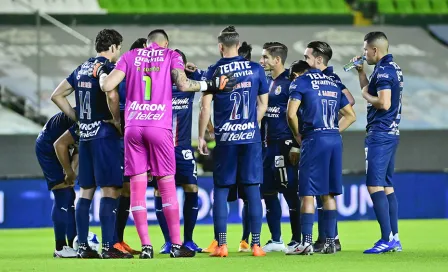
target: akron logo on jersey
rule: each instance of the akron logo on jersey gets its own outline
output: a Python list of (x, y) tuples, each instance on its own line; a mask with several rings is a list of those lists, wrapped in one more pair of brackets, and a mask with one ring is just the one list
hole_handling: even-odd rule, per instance
[(184, 160), (192, 160), (193, 158), (193, 154), (191, 150), (182, 150), (182, 152)]
[(276, 94), (274, 95), (279, 95), (281, 92), (282, 91), (281, 86), (277, 86), (277, 87), (274, 92)]

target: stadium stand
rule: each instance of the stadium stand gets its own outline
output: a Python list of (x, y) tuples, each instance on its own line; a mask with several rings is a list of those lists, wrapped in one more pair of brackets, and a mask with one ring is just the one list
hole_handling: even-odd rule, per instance
[(9, 135), (24, 134), (37, 135), (41, 131), (42, 127), (30, 120), (16, 113), (11, 110), (0, 105), (0, 135)]
[(2, 0), (1, 3), (0, 13), (11, 14), (19, 14), (34, 13), (34, 8), (38, 7), (40, 11), (51, 14), (103, 14), (107, 12), (101, 9), (97, 1), (93, 0)]

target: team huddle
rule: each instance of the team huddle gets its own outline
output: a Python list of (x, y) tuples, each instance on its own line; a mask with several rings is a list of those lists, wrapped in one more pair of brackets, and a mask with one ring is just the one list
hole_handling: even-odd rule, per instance
[[(342, 133), (356, 120), (353, 96), (328, 64), (332, 57), (332, 50), (328, 42), (310, 41), (304, 53), (304, 60), (295, 61), (286, 70), (287, 46), (278, 42), (265, 42), (259, 62), (251, 61), (251, 46), (244, 41), (241, 45), (239, 35), (232, 25), (219, 33), (218, 42), (221, 60), (202, 71), (188, 61), (183, 51), (169, 49), (169, 37), (163, 29), (152, 30), (146, 38), (138, 38), (128, 51), (120, 56), (123, 37), (114, 29), (104, 29), (96, 36), (95, 47), (98, 54), (77, 67), (53, 92), (51, 99), (62, 111), (49, 120), (36, 140), (36, 154), (54, 199), (52, 214), (56, 244), (54, 258), (132, 258), (136, 254), (142, 259), (154, 258), (154, 250), (148, 232), (146, 197), (147, 186), (154, 186), (156, 215), (165, 240), (160, 252), (174, 258), (191, 257), (200, 252), (209, 252), (211, 257), (227, 257), (227, 202), (242, 199), (244, 204), (242, 212), (243, 232), (239, 252), (252, 252), (253, 256), (265, 256), (267, 252), (284, 252), (288, 255), (334, 254), (341, 249), (337, 225), (336, 196), (342, 194)], [(366, 157), (366, 182), (381, 231), (381, 239), (363, 253), (374, 254), (402, 250), (398, 234), (397, 202), (392, 181), (396, 149), (398, 145), (403, 83), (402, 71), (388, 52), (388, 40), (383, 32), (371, 32), (364, 37), (364, 57), (354, 57), (351, 62), (358, 72), (362, 96), (368, 103), (365, 149)], [(191, 142), (193, 104), (195, 92), (201, 92), (199, 123), (198, 148), (200, 155), (210, 155), (205, 139), (208, 132), (215, 140), (217, 146), (213, 149), (214, 171), (213, 210), (214, 238), (209, 247), (202, 249), (193, 241), (193, 233), (198, 215), (197, 167)], [(98, 251), (89, 244), (89, 212), (93, 196), (97, 187), (101, 188), (100, 215), (102, 251)], [(281, 231), (281, 209), (278, 193), (282, 193), (290, 209), (291, 241), (285, 245)], [(131, 211), (141, 243), (141, 250), (134, 250), (124, 240), (124, 232)], [(184, 189), (184, 233), (181, 239), (179, 208), (176, 192), (176, 184)], [(266, 217), (271, 237), (262, 247), (260, 239), (263, 215), (262, 198), (266, 207)], [(313, 242), (312, 233), (317, 199), (319, 237)], [(363, 60), (376, 67), (369, 79), (363, 69)], [(75, 209), (75, 193), (73, 187), (76, 178), (80, 187), (80, 195)], [(71, 106), (67, 97), (75, 91), (76, 107)], [(73, 249), (75, 236), (77, 249)]]

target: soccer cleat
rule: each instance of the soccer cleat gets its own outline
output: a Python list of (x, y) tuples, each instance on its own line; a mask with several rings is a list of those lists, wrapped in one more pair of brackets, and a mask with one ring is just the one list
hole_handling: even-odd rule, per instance
[(181, 258), (185, 257), (186, 258), (195, 256), (196, 252), (189, 249), (183, 246), (175, 244), (172, 244), (170, 252), (170, 257), (173, 258)]
[(198, 252), (202, 252), (202, 248), (199, 248), (197, 244), (192, 241), (187, 241), (189, 242), (184, 242), (183, 246), (187, 248), (192, 251)]
[(296, 245), (295, 245), (292, 251), (289, 251), (285, 254), (288, 255), (313, 255), (314, 251), (313, 248), (313, 244), (304, 242)]
[(335, 239), (336, 252), (337, 251), (341, 251), (341, 244), (339, 239)]
[(114, 247), (106, 248), (103, 247), (101, 255), (102, 260), (103, 259), (128, 259), (133, 258), (133, 255), (127, 252), (124, 252)]
[(213, 252), (208, 256), (212, 257), (227, 257), (228, 255), (228, 249), (227, 244), (224, 244), (220, 246), (217, 246)]
[(238, 253), (239, 252), (250, 252), (251, 250), (250, 245), (244, 240), (242, 240), (239, 245)]
[(215, 251), (215, 250), (218, 246), (218, 242), (215, 240), (213, 240), (211, 244), (210, 244), (208, 248), (202, 250), (202, 253), (211, 253)]
[(395, 241), (395, 246), (393, 250), (395, 252), (402, 252), (402, 246), (400, 241), (393, 240)]
[(396, 243), (394, 240), (390, 241), (389, 242), (381, 239), (377, 241), (372, 248), (368, 249), (363, 252), (365, 254), (379, 254), (391, 251), (393, 250), (396, 244)]
[(125, 242), (123, 241), (121, 242), (120, 243), (123, 249), (127, 251), (128, 252), (133, 255), (137, 255), (141, 253), (142, 252), (133, 249)]
[(170, 254), (171, 246), (172, 245), (171, 242), (165, 242), (165, 243), (161, 248), (159, 252), (161, 254)]
[(336, 245), (335, 244), (331, 244), (325, 243), (323, 248), (321, 252), (323, 254), (335, 254), (337, 251)]
[(286, 250), (285, 253), (291, 252), (294, 251), (295, 248), (299, 245), (300, 245), (300, 243), (293, 240), (291, 242), (287, 244)]
[(121, 243), (115, 243), (113, 247), (119, 251), (126, 255), (128, 255), (132, 256), (132, 254), (127, 251), (122, 245)]
[(150, 245), (144, 245), (143, 247), (142, 245), (142, 250), (139, 256), (140, 259), (150, 259), (154, 258), (154, 254), (153, 247)]
[(62, 250), (58, 251), (55, 249), (53, 256), (53, 257), (58, 258), (76, 258), (77, 256), (77, 252), (72, 248), (68, 246), (63, 246)]
[(263, 251), (266, 252), (286, 252), (286, 248), (282, 240), (278, 241), (269, 240), (263, 247)]
[[(313, 245), (314, 252), (321, 252), (323, 250), (325, 243), (325, 239), (323, 240), (318, 239), (318, 241), (317, 239)], [(336, 243), (336, 240), (335, 241)]]
[(252, 255), (256, 257), (259, 257), (266, 256), (266, 252), (258, 245), (257, 244), (252, 246)]
[(98, 252), (97, 251), (92, 249), (89, 245), (81, 243), (82, 244), (79, 244), (77, 252), (77, 258), (88, 259), (96, 259), (101, 258)]

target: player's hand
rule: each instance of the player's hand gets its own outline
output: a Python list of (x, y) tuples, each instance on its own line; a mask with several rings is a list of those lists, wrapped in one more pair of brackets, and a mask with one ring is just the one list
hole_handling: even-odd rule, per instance
[(300, 149), (296, 148), (297, 147), (292, 147), (289, 153), (289, 159), (292, 165), (297, 165), (300, 160)]
[(74, 182), (76, 179), (76, 174), (71, 168), (71, 171), (68, 171), (65, 176), (64, 181), (65, 184), (69, 186), (74, 186)]
[(207, 144), (204, 138), (198, 138), (198, 150), (201, 155), (209, 156), (207, 155), (209, 155), (209, 151), (207, 145)]
[(219, 74), (219, 69), (217, 69), (214, 74), (211, 80), (206, 80), (207, 86), (207, 90), (205, 91), (218, 92), (231, 92), (236, 84), (236, 78), (233, 77), (233, 73), (231, 72), (226, 74), (220, 75)]
[[(362, 72), (364, 68), (364, 62), (361, 64), (355, 64), (355, 68), (358, 72)], [(351, 59), (353, 60), (350, 61), (354, 62), (360, 59), (361, 57), (362, 56), (357, 56)]]
[(106, 123), (109, 123), (113, 125), (117, 130), (118, 131), (120, 136), (124, 136), (123, 135), (121, 128), (121, 124), (120, 120), (117, 120), (112, 119), (108, 120), (102, 120)]
[(98, 78), (98, 80), (103, 73), (108, 74), (109, 71), (108, 70), (109, 60), (107, 60), (103, 63), (98, 61), (99, 60), (95, 60), (92, 67), (88, 70), (88, 75), (89, 77)]
[(189, 62), (187, 62), (185, 66), (185, 70), (189, 72), (193, 73), (197, 70), (197, 66), (193, 63)]

